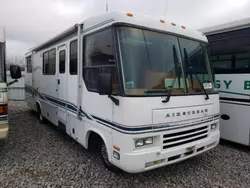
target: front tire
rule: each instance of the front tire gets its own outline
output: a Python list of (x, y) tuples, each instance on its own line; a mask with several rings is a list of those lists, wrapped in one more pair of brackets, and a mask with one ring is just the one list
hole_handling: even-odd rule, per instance
[(104, 142), (101, 143), (100, 151), (101, 157), (104, 164), (107, 169), (115, 173), (117, 173), (121, 171), (120, 169), (115, 166), (111, 163), (110, 162), (108, 156), (107, 148)]
[(44, 123), (44, 119), (41, 111), (40, 105), (37, 104), (37, 116), (40, 122), (40, 123)]

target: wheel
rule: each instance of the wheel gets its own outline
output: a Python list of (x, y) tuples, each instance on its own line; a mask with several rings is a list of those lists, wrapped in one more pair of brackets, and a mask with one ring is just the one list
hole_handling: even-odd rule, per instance
[(44, 123), (44, 118), (43, 118), (40, 106), (37, 104), (37, 116), (40, 122), (43, 123)]
[(121, 170), (115, 166), (111, 163), (110, 162), (108, 158), (108, 154), (106, 146), (104, 142), (102, 142), (101, 145), (100, 152), (102, 160), (107, 169), (108, 169), (113, 172), (116, 173), (120, 172)]

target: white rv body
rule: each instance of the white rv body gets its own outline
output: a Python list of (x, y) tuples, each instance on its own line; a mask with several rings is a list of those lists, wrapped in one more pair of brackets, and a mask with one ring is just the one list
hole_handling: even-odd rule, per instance
[[(87, 87), (82, 75), (84, 58), (84, 39), (117, 24), (133, 25), (135, 27), (139, 27), (185, 37), (207, 43), (206, 37), (199, 32), (191, 30), (181, 26), (169, 23), (163, 23), (158, 20), (145, 16), (129, 14), (117, 12), (110, 12), (102, 15), (90, 18), (79, 24), (68, 29), (68, 30), (35, 48), (26, 54), (26, 58), (31, 58), (29, 66), (31, 66), (29, 74), (26, 69), (25, 83), (27, 104), (36, 111), (40, 108), (43, 116), (57, 126), (65, 129), (66, 133), (86, 148), (90, 146), (90, 136), (92, 132), (98, 134), (106, 145), (109, 161), (114, 165), (125, 171), (133, 173), (145, 171), (181, 161), (214, 148), (219, 142), (219, 95), (215, 92), (209, 95), (209, 99), (205, 101), (205, 94), (185, 95), (173, 95), (167, 103), (162, 102), (166, 99), (166, 94), (157, 96), (136, 96), (121, 94), (111, 96), (101, 95), (97, 92), (90, 91)], [(75, 75), (70, 74), (71, 67), (70, 63), (71, 43), (77, 39), (77, 45), (78, 69)], [(48, 71), (43, 68), (43, 56), (47, 65), (47, 51), (50, 51), (51, 57), (48, 55), (53, 63), (55, 54), (56, 58), (56, 67), (53, 75), (45, 75), (42, 73)], [(62, 50), (66, 52), (65, 73), (59, 73), (59, 54)], [(153, 144), (137, 148), (135, 145), (136, 140), (149, 137), (153, 139)], [(115, 48), (116, 55), (115, 60), (117, 63), (120, 56), (117, 45)], [(134, 82), (125, 82), (130, 87), (134, 87)], [(89, 86), (94, 87), (96, 83), (88, 82)], [(122, 80), (119, 87), (123, 88), (124, 80)], [(104, 50), (108, 51), (109, 47), (105, 44)], [(120, 102), (116, 104), (112, 100)], [(112, 97), (118, 100), (111, 99)]]
[(5, 62), (6, 56), (6, 48), (5, 29), (1, 27), (0, 28), (0, 144), (4, 143), (6, 140), (8, 136), (9, 129), (8, 122), (8, 103), (7, 92), (6, 73), (6, 60)]
[(250, 42), (250, 18), (239, 20), (228, 23), (200, 30), (209, 38), (212, 61), (212, 66), (215, 70), (216, 78), (216, 84), (220, 94), (221, 116), (220, 123), (221, 138), (244, 145), (250, 146), (250, 126), (248, 116), (250, 113), (250, 86), (249, 88), (250, 80)]

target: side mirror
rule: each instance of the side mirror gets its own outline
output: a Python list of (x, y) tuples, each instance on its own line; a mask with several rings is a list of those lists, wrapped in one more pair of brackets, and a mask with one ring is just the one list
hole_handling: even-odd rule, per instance
[(19, 66), (17, 65), (11, 65), (10, 68), (10, 72), (12, 80), (13, 79), (17, 79), (21, 78), (22, 74), (21, 76), (21, 70)]
[(100, 95), (111, 95), (112, 93), (112, 81), (111, 74), (107, 73), (99, 73), (98, 76), (98, 91)]

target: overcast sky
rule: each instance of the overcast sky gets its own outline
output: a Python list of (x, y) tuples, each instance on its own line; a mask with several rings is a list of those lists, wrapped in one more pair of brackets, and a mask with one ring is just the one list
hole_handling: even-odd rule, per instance
[[(6, 28), (7, 40), (7, 51), (8, 55), (23, 55), (32, 47), (50, 38), (78, 22), (82, 22), (86, 18), (101, 13), (105, 12), (105, 0), (0, 0), (0, 24)], [(197, 29), (219, 24), (248, 17), (250, 17), (250, 0), (168, 0), (166, 20), (172, 21)], [(163, 18), (165, 10), (166, 0), (109, 0), (109, 10), (121, 10), (146, 14), (159, 18)]]

